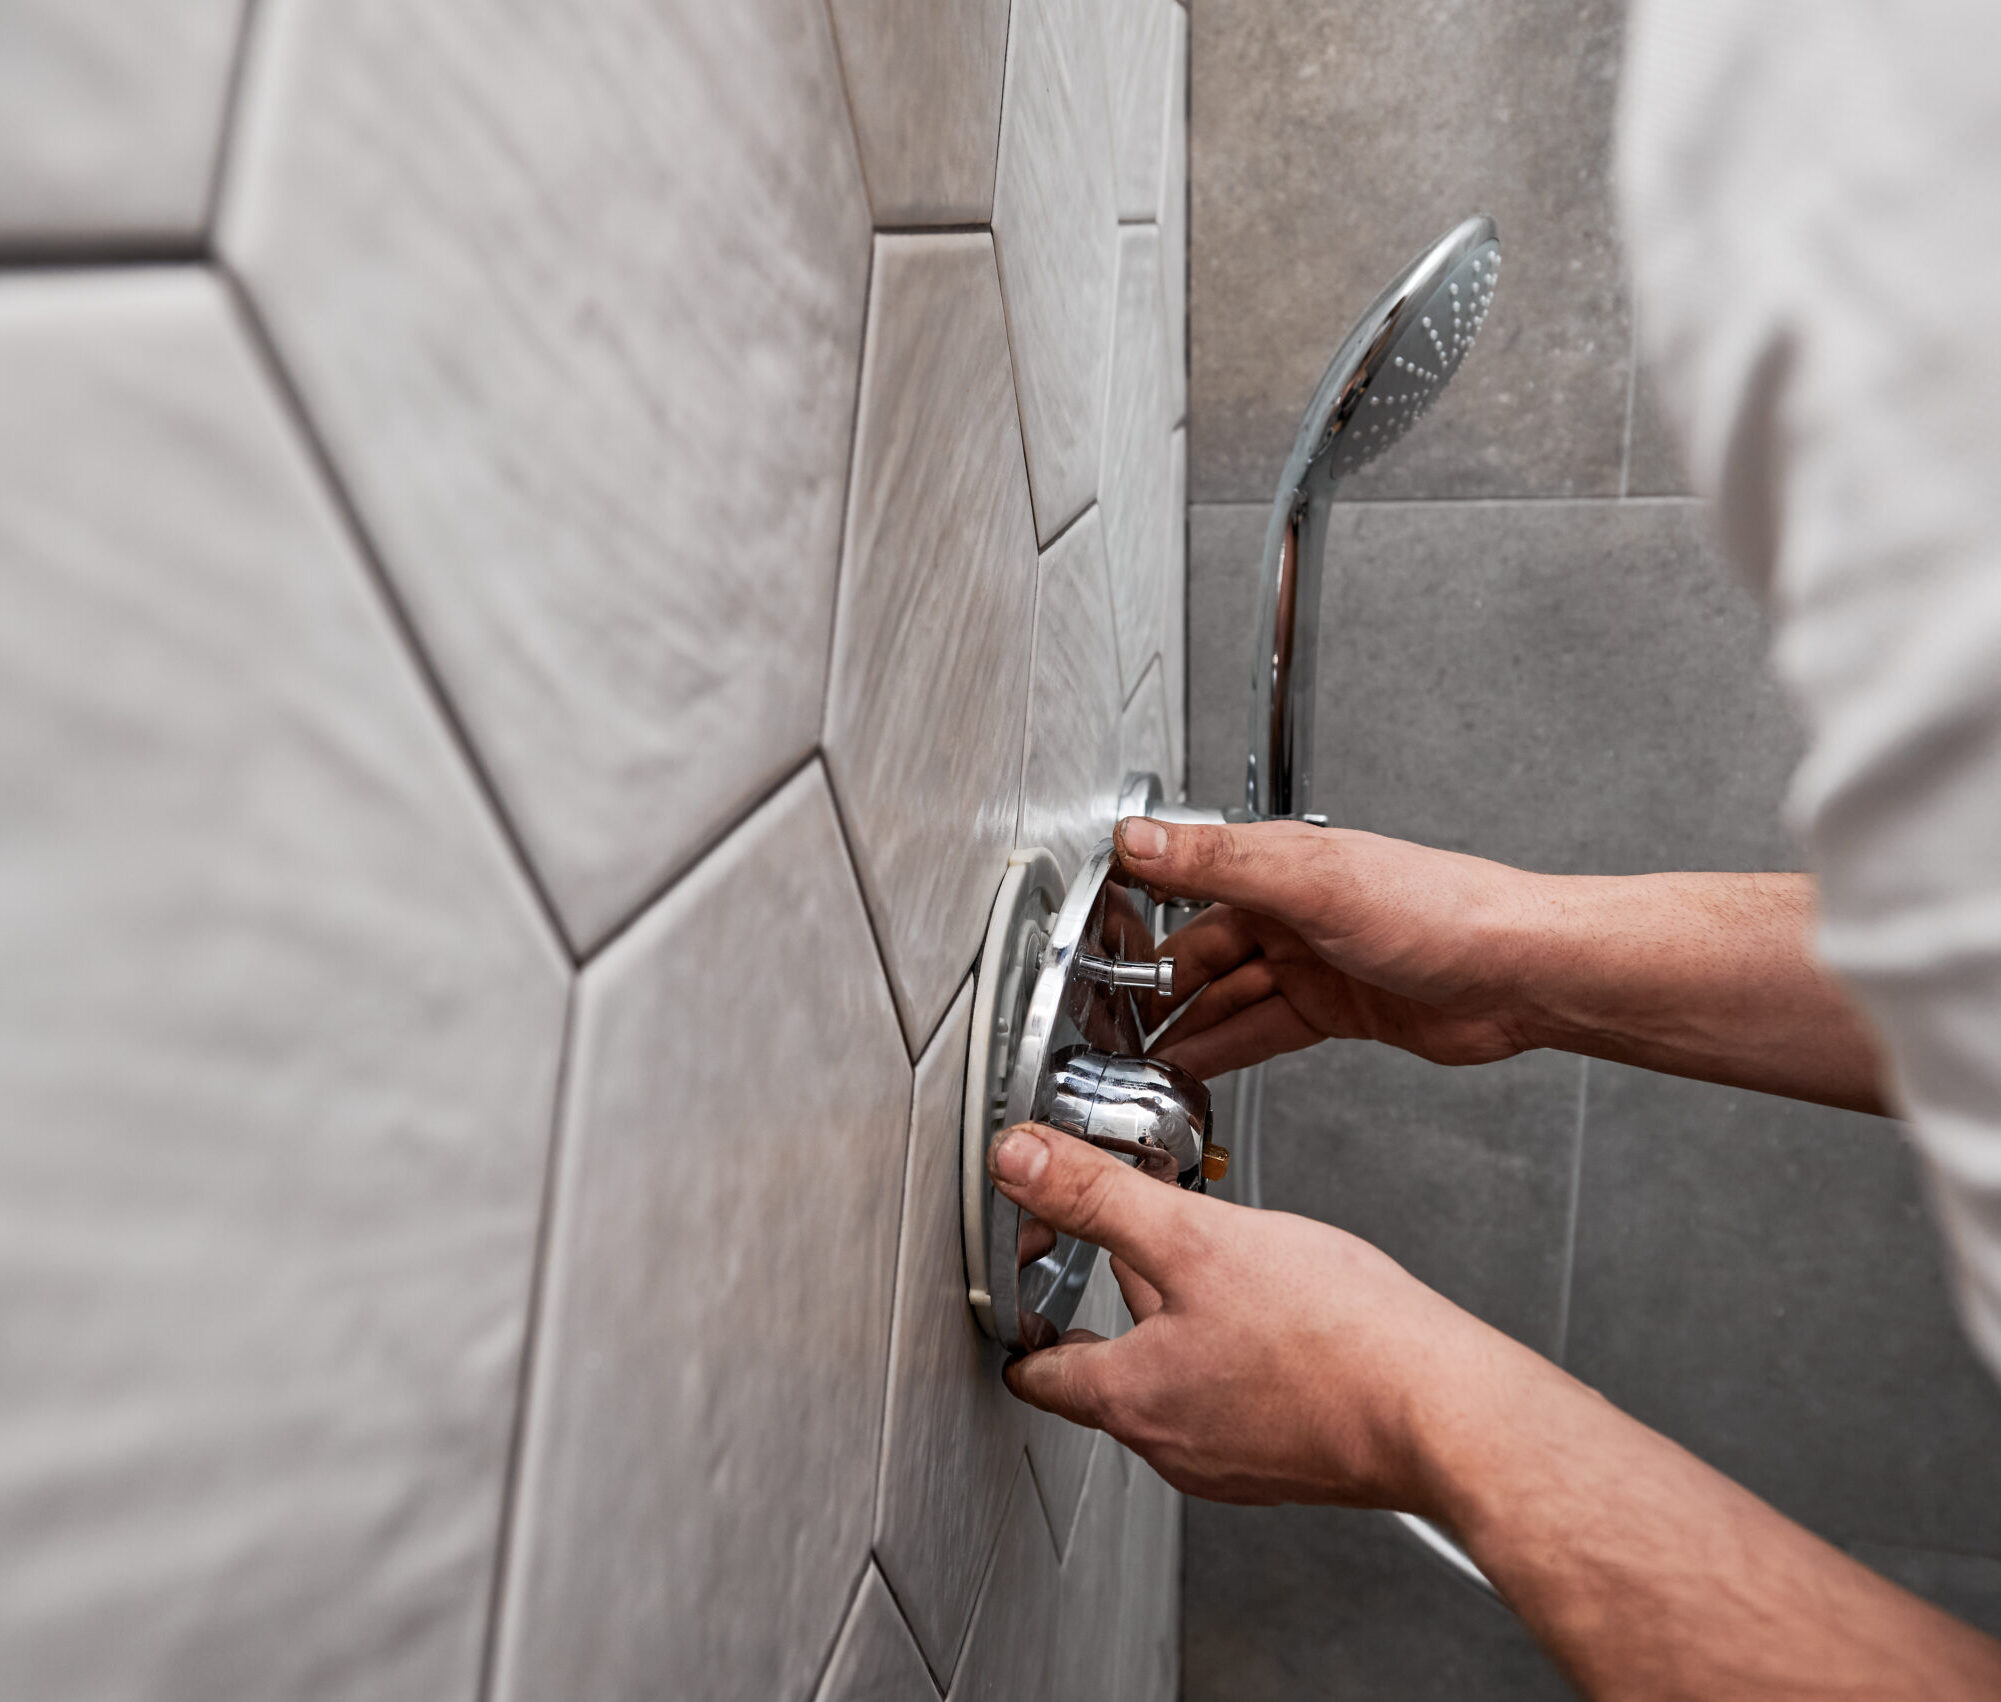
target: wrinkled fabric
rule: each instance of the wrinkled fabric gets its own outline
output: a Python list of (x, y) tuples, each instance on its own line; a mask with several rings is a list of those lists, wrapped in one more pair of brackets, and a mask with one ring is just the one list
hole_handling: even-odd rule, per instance
[(1767, 599), (1774, 618), (1774, 661), (1806, 721), (1809, 748), (1790, 790), (1789, 812), (1821, 884), (1820, 950), (1878, 1027), (1893, 1061), (1893, 1091), (1926, 1161), (1964, 1323), (1990, 1368), (2001, 1374), (2001, 75), (2001, 8), (1974, 0), (1639, 0), (1631, 27), (1619, 146), (1621, 187), (1644, 343), (1697, 490), (1714, 500), (1724, 543)]

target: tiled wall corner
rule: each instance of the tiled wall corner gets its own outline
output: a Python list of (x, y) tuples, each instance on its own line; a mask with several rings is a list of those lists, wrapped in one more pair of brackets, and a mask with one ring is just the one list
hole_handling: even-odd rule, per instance
[[(0, 782), (14, 801), (0, 861), (0, 1096), (28, 1110), (0, 1132), (0, 1378), (32, 1393), (0, 1415), (0, 1667), (52, 1702), (145, 1690), (477, 1702), (655, 1693), (778, 1702), (1172, 1695), (1178, 1502), (1122, 1448), (1015, 1403), (965, 1301), (959, 1131), (973, 963), (1007, 850), (1045, 840), (1073, 867), (1105, 832), (1127, 767), (1182, 771), (1179, 267), (1186, 14), (1167, 0), (754, 0), (723, 6), (189, 0), (170, 20), (32, 0), (1, 26), (0, 308), (0, 577), (14, 597), (0, 642)], [(1080, 1321), (1114, 1334), (1128, 1319), (1102, 1264)], [(1122, 248), (1147, 270), (1114, 327)]]

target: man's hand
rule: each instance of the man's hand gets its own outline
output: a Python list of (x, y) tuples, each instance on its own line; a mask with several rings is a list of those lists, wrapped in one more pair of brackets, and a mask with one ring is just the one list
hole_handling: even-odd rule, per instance
[(1046, 1224), (1106, 1247), (1136, 1328), (1114, 1342), (1081, 1331), (1008, 1366), (1009, 1387), (1032, 1404), (1113, 1433), (1178, 1488), (1205, 1498), (1246, 1503), (1317, 1502), (1432, 1510), (1436, 1494), (1424, 1476), (1419, 1430), (1429, 1403), (1467, 1404), (1489, 1391), (1561, 1373), (1416, 1281), (1385, 1254), (1341, 1230), (1288, 1214), (1254, 1211), (1168, 1186), (1063, 1133), (1026, 1125), (1006, 1133), (989, 1158), (996, 1185)]
[(1365, 833), (1285, 822), (1202, 827), (1127, 817), (1116, 838), (1121, 874), (1158, 895), (1213, 901), (1163, 948), (1176, 958), (1177, 998), (1196, 997), (1156, 1048), (1161, 1057), (1206, 1078), (1332, 1037), (1377, 1039), (1446, 1065), (1487, 1062), (1543, 1046), (1847, 1108), (1882, 1111), (1882, 1064), (1874, 1036), (1811, 949), (1815, 894), (1808, 875), (1680, 873), (1624, 877), (1546, 876)]
[(1771, 1702), (1775, 1698), (1869, 1697), (1880, 1702), (1963, 1702), (2001, 1696), (2001, 1646), (1879, 1578), (1528, 1351), (1431, 1292), (1382, 1254), (1340, 1231), (1283, 1214), (1250, 1211), (1148, 1179), (1080, 1140), (1026, 1125), (1006, 1132), (988, 1160), (998, 1187), (1049, 1226), (1107, 1247), (1136, 1327), (1113, 1342), (1080, 1331), (1007, 1367), (1009, 1387), (1032, 1404), (1113, 1433), (1184, 1491), (1220, 1500), (1334, 1502), (1421, 1511), (1451, 1527), (1560, 1666), (1597, 1702)]

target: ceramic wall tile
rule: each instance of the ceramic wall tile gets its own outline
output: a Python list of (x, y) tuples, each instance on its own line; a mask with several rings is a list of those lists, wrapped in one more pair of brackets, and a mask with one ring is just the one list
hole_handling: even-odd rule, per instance
[(1062, 1568), (1051, 1694), (1054, 1702), (1111, 1702), (1117, 1696), (1118, 1663), (1126, 1641), (1121, 1615), (1125, 1600), (1124, 1533), (1126, 1518), (1126, 1476), (1118, 1460), (1119, 1446), (1101, 1433), (1090, 1458), (1072, 1543)]
[(130, 5), (118, 0), (18, 0), (0, 11), (0, 249), (83, 250), (196, 245), (207, 218), (244, 0), (175, 0), (174, 4)]
[(1093, 0), (1014, 0), (993, 219), (1005, 297), (1038, 537), (1049, 542), (1091, 501), (1098, 488), (1117, 243), (1115, 171), (1101, 19)]
[(1058, 1606), (1058, 1563), (1025, 1461), (1014, 1478), (1002, 1532), (967, 1643), (950, 1688), (949, 1702), (1016, 1702), (1048, 1695)]
[(875, 1552), (941, 1685), (951, 1674), (994, 1545), (1024, 1444), (1030, 1410), (1007, 1392), (1000, 1373), (1006, 1355), (982, 1333), (968, 1305), (961, 1206), (962, 1100), (973, 990), (967, 985), (918, 1064), (905, 1187), (884, 1438), (876, 1514)]
[(634, 0), (526, 7), (462, 0), (416, 9), (387, 0), (278, 0), (259, 10), (219, 243), (246, 283), (575, 943), (592, 946), (812, 749), (819, 719), (869, 257), (869, 216), (827, 15), (818, 0), (661, 7)]
[(1149, 662), (1164, 646), (1173, 523), (1173, 474), (1166, 386), (1167, 353), (1161, 291), (1159, 230), (1151, 226), (1123, 226), (1120, 231), (1117, 305), (1101, 499), (1118, 635), (1121, 675), (1128, 697)]
[(1036, 615), (1036, 639), (1023, 774), (1020, 844), (1048, 846), (1070, 879), (1098, 842), (1110, 834), (1124, 771), (1121, 765), (1119, 672), (1108, 571), (1098, 510), (1093, 506), (1042, 556)]
[(38, 272), (0, 281), (0, 788), (8, 799), (0, 864), (0, 1383), (0, 1658), (10, 1693), (47, 1699), (137, 1695), (470, 1696), (476, 1681), (563, 1030), (567, 975), (558, 950), (218, 285), (203, 271), (123, 268), (98, 275)]
[(1173, 1702), (1180, 1692), (1179, 1678), (1182, 1613), (1181, 1498), (1144, 1462), (1134, 1461), (1128, 1486), (1123, 1566), (1125, 1598), (1121, 1619), (1123, 1642), (1117, 1694), (1121, 1702)]
[(835, 31), (875, 222), (880, 226), (986, 222), (991, 218), (1010, 0), (831, 0)]
[(1168, 136), (1166, 108), (1174, 47), (1173, 0), (1104, 0), (1103, 17), (1108, 88), (1111, 101), (1117, 212), (1122, 221), (1151, 222), (1157, 220)]
[(815, 1702), (936, 1702), (937, 1693), (925, 1668), (924, 1661), (878, 1570), (869, 1566), (815, 1695)]
[(1189, 212), (1188, 177), (1189, 23), (1187, 11), (1178, 4), (1171, 8), (1173, 42), (1167, 110), (1168, 140), (1163, 153), (1159, 220), (1163, 247), (1163, 285), (1170, 351), (1169, 365), (1170, 413), (1178, 423), (1188, 414), (1188, 226)]
[(808, 1692), (868, 1552), (912, 1076), (824, 777), (816, 765), (800, 773), (587, 969), (580, 986), (547, 1280), (503, 1623), (500, 1697), (653, 1693), (785, 1700)]
[(824, 740), (906, 1027), (913, 1044), (930, 1032), (973, 962), (1016, 829), (1020, 756), (1032, 638), (1036, 554), (993, 250), (984, 233), (879, 238)]
[(1126, 772), (1152, 772), (1166, 779), (1174, 770), (1173, 742), (1163, 668), (1157, 657), (1147, 670), (1123, 712), (1121, 740), (1122, 765)]
[[(1028, 1453), (1045, 1518), (1059, 1554), (1067, 1555), (1073, 1547), (1073, 1536), (1090, 1460), (1101, 1433), (1040, 1410), (1030, 1412), (1028, 1427)], [(1071, 1326), (1109, 1338), (1119, 1334), (1126, 1319), (1123, 1303), (1105, 1256), (1099, 1255)]]

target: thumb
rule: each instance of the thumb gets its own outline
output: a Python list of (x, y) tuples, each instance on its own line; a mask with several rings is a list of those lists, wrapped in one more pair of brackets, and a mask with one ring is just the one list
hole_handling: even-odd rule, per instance
[(1118, 864), (1127, 877), (1159, 893), (1221, 903), (1281, 919), (1290, 918), (1316, 883), (1308, 877), (1313, 852), (1324, 850), (1330, 842), (1326, 830), (1309, 824), (1279, 821), (1223, 825), (1168, 823), (1145, 817), (1126, 817), (1119, 822), (1114, 839)]
[(1114, 1389), (1118, 1375), (1118, 1345), (1084, 1331), (1071, 1331), (1054, 1345), (1008, 1362), (1002, 1372), (1009, 1389), (1027, 1404), (1089, 1427), (1104, 1429), (1117, 1404)]
[(989, 1169), (998, 1189), (1041, 1221), (1064, 1233), (1105, 1248), (1164, 1294), (1171, 1292), (1175, 1250), (1185, 1238), (1183, 1219), (1189, 1202), (1179, 1189), (1138, 1172), (1080, 1138), (1038, 1124), (1020, 1124), (1004, 1132), (989, 1154)]

